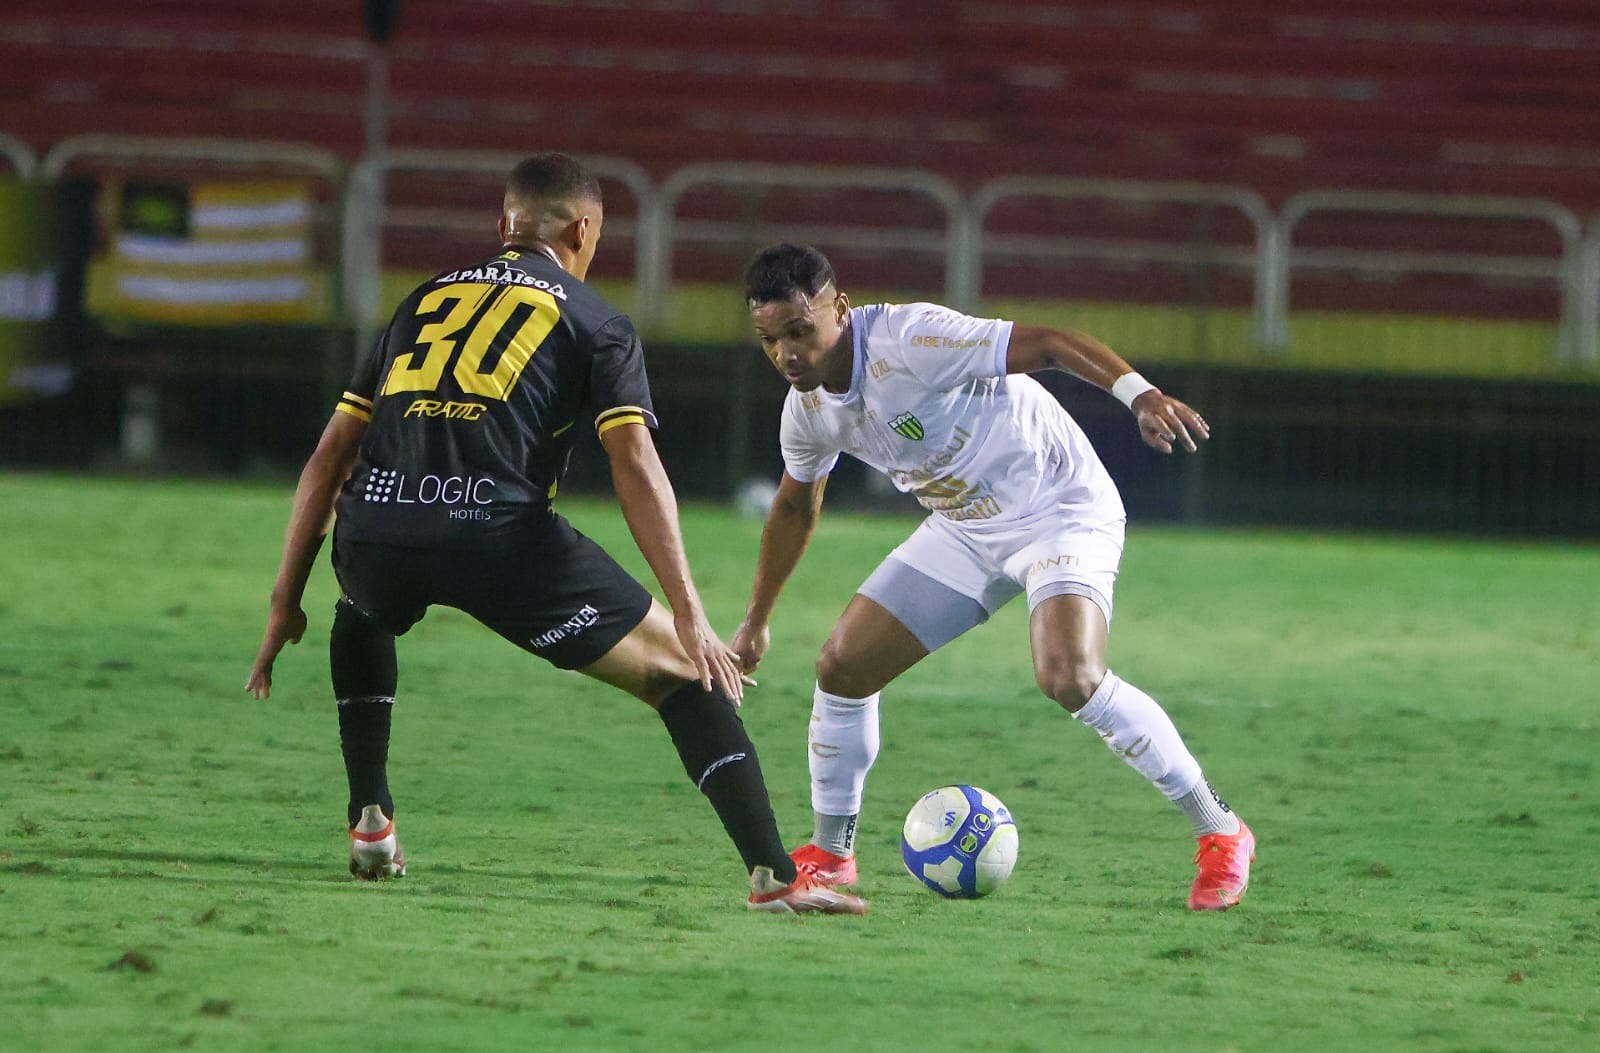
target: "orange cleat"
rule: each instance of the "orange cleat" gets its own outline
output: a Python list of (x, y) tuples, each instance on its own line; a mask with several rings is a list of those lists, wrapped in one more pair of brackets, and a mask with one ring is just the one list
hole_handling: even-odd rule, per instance
[(857, 869), (854, 854), (842, 857), (834, 854), (814, 844), (808, 843), (789, 853), (801, 875), (810, 875), (826, 885), (846, 887), (855, 885), (857, 881)]
[(379, 805), (365, 806), (358, 824), (349, 831), (351, 839), (350, 872), (356, 879), (374, 881), (392, 877), (403, 877), (406, 872), (406, 861), (404, 853), (395, 835), (394, 823), (384, 815)]
[(1198, 867), (1198, 873), (1193, 883), (1188, 900), (1189, 909), (1197, 911), (1223, 911), (1239, 903), (1248, 886), (1250, 867), (1255, 858), (1255, 839), (1251, 830), (1241, 821), (1239, 833), (1233, 835), (1211, 834), (1200, 837), (1194, 860)]
[(750, 874), (751, 891), (747, 905), (750, 910), (763, 912), (792, 914), (813, 913), (861, 915), (867, 913), (867, 903), (858, 897), (832, 888), (803, 872), (798, 873), (795, 881), (786, 885), (778, 881), (769, 867), (758, 866)]

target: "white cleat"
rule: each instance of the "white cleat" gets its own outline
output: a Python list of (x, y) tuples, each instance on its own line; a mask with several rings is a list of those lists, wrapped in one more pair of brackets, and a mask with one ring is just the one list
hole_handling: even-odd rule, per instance
[(350, 872), (356, 879), (372, 881), (404, 876), (406, 872), (406, 858), (395, 834), (394, 822), (386, 817), (378, 804), (365, 807), (357, 824), (351, 830)]
[(794, 914), (813, 913), (861, 915), (867, 912), (867, 903), (858, 897), (826, 885), (805, 872), (798, 873), (795, 881), (786, 885), (776, 879), (770, 867), (758, 866), (750, 874), (751, 891), (747, 905), (749, 910), (773, 913)]

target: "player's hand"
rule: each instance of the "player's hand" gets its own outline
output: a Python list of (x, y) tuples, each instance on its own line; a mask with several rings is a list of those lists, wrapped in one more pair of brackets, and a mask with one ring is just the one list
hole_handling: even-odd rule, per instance
[(285, 645), (299, 643), (307, 627), (307, 618), (300, 606), (286, 607), (272, 606), (264, 636), (244, 690), (258, 699), (268, 698), (270, 694), (274, 661)]
[(742, 703), (744, 679), (736, 653), (716, 635), (702, 611), (696, 609), (674, 614), (674, 626), (680, 642), (695, 667), (702, 686), (707, 692), (717, 687), (737, 706)]
[(1210, 438), (1209, 426), (1199, 413), (1184, 403), (1153, 389), (1140, 395), (1132, 403), (1141, 435), (1146, 444), (1164, 453), (1172, 453), (1174, 443), (1181, 444), (1189, 453), (1197, 452), (1196, 437), (1203, 440)]
[(770, 628), (765, 622), (752, 624), (747, 618), (737, 629), (732, 640), (731, 647), (737, 656), (741, 669), (746, 674), (746, 680), (753, 685), (755, 681), (749, 679), (748, 675), (755, 672), (770, 647)]

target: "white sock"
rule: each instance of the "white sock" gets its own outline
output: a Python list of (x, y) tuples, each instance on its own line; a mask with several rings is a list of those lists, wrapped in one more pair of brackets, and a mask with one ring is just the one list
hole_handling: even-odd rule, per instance
[(858, 819), (858, 815), (835, 816), (818, 812), (814, 814), (814, 831), (811, 843), (820, 847), (837, 856), (848, 857), (852, 854)]
[(848, 856), (853, 848), (856, 820), (860, 811), (866, 776), (879, 751), (879, 693), (859, 700), (826, 693), (818, 686), (814, 693), (814, 702), (808, 737), (808, 758), (816, 823), (813, 842), (837, 855)]
[(1189, 819), (1197, 838), (1214, 833), (1233, 835), (1239, 832), (1241, 824), (1229, 807), (1216, 793), (1207, 780), (1203, 779), (1188, 793), (1175, 802)]
[(1170, 800), (1177, 802), (1190, 795), (1202, 782), (1201, 769), (1184, 744), (1175, 726), (1159, 704), (1147, 694), (1108, 671), (1096, 691), (1074, 717), (1098, 732), (1109, 748), (1148, 780)]

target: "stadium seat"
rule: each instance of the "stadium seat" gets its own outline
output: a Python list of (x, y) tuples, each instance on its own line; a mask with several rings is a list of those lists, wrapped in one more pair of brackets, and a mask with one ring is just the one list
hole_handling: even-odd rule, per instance
[[(390, 54), (389, 139), (394, 145), (514, 151), (548, 147), (633, 158), (659, 180), (688, 163), (737, 160), (928, 169), (970, 189), (1000, 174), (1028, 173), (1248, 185), (1276, 205), (1306, 188), (1331, 186), (1552, 198), (1583, 214), (1600, 208), (1600, 80), (1589, 75), (1600, 46), (1600, 9), (1588, 0), (1482, 0), (1467, 9), (1445, 0), (1333, 0), (1297, 5), (1251, 0), (1065, 5), (1037, 0), (964, 0), (943, 4), (826, 0), (786, 12), (782, 39), (773, 36), (767, 7), (698, 0), (529, 5), (514, 27), (502, 2), (406, 5)], [(224, 9), (196, 0), (134, 6), (109, 0), (12, 0), (0, 28), (0, 127), (44, 154), (65, 135), (91, 131), (168, 136), (210, 135), (311, 142), (353, 160), (363, 148), (368, 45), (356, 3), (286, 23), (278, 0), (236, 0)], [(704, 194), (684, 200), (688, 216), (729, 218), (750, 202)], [(1521, 314), (1519, 296), (1477, 295), (1470, 287), (1445, 299)], [(726, 261), (688, 246), (679, 272), (721, 269)], [(1357, 287), (1351, 300), (1368, 303), (1375, 288), (1404, 305), (1408, 283)], [(996, 280), (1028, 288), (1025, 270), (999, 260)], [(1125, 280), (1110, 274), (1090, 284), (1115, 290)]]

